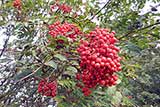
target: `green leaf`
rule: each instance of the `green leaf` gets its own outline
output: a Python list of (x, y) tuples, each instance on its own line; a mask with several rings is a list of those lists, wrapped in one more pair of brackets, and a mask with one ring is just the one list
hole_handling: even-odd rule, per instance
[(126, 48), (130, 51), (136, 52), (139, 53), (141, 52), (141, 48), (136, 45), (136, 44), (129, 42), (128, 42), (125, 47)]
[(121, 80), (119, 79), (115, 82), (118, 84), (122, 83), (121, 82)]
[(70, 66), (66, 69), (75, 73), (77, 73), (77, 69), (75, 67), (71, 66)]
[(66, 107), (70, 106), (70, 104), (69, 106), (67, 102), (60, 102), (62, 103), (58, 103), (58, 107)]
[(125, 88), (123, 88), (122, 94), (126, 95), (124, 94), (130, 94), (130, 93), (129, 89)]
[(52, 60), (50, 61), (45, 63), (45, 65), (47, 65), (55, 69), (57, 69), (57, 63), (56, 63)]
[[(67, 38), (64, 36), (57, 36), (57, 40), (64, 40), (62, 41), (67, 42)], [(71, 33), (70, 31), (69, 33)], [(72, 31), (72, 33), (73, 33), (73, 32)]]
[(70, 67), (67, 67), (65, 73), (71, 76), (75, 76), (75, 72), (76, 74), (78, 72), (76, 68), (72, 66), (68, 66)]
[(114, 96), (112, 98), (112, 103), (116, 105), (119, 105), (121, 103), (122, 99), (122, 94), (120, 92), (116, 92)]
[(43, 73), (42, 70), (39, 70), (33, 75), (38, 76), (42, 76)]
[(76, 61), (71, 61), (72, 65), (78, 66), (80, 64)]
[(110, 87), (107, 89), (107, 94), (110, 95), (114, 95), (116, 91), (116, 87), (114, 86)]
[(33, 72), (32, 71), (31, 69), (26, 69), (24, 70), (23, 70), (14, 77), (16, 79), (14, 80), (19, 80), (28, 75)]
[(58, 96), (58, 95), (53, 99), (56, 101), (60, 103), (64, 100), (63, 99), (67, 98), (64, 96)]
[(67, 58), (64, 56), (60, 54), (53, 55), (55, 56), (53, 57), (57, 58), (62, 61), (67, 61)]
[(62, 79), (64, 80), (59, 80), (58, 83), (59, 84), (64, 87), (67, 88), (73, 88), (71, 87), (75, 86), (75, 82), (72, 81), (68, 79)]
[(121, 102), (122, 106), (127, 106), (132, 107), (133, 105), (131, 101), (129, 101), (131, 100), (126, 97), (123, 97), (123, 101), (122, 104)]
[(83, 32), (89, 31), (89, 28), (88, 27), (84, 27), (83, 30)]

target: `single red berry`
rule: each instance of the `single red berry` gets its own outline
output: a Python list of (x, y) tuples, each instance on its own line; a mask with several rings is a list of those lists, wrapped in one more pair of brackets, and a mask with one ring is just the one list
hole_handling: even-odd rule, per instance
[(76, 74), (76, 79), (79, 80), (81, 79), (81, 74), (79, 73)]
[(101, 80), (100, 83), (100, 85), (104, 86), (106, 82), (103, 80)]

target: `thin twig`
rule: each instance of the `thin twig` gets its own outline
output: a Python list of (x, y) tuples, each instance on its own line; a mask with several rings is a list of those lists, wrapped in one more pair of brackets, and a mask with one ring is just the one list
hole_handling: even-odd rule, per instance
[(112, 0), (108, 0), (103, 7), (92, 16), (90, 20), (94, 19), (106, 6), (108, 6), (111, 1)]
[(26, 79), (34, 74), (40, 69), (43, 67), (41, 66), (39, 67), (30, 74), (24, 77), (16, 82), (17, 83)]
[(141, 31), (154, 26), (160, 24), (160, 22), (159, 22), (152, 24), (148, 26), (144, 27), (140, 29), (133, 30), (129, 32), (123, 36), (119, 38), (119, 40), (123, 39), (125, 37), (129, 36), (129, 35), (134, 33), (137, 32)]
[[(20, 51), (12, 49), (5, 49), (5, 51), (12, 52), (20, 52)], [(3, 49), (0, 49), (1, 52)]]
[(8, 37), (5, 41), (3, 47), (3, 48), (0, 54), (0, 58), (2, 56), (7, 47), (8, 42), (11, 35), (8, 35)]

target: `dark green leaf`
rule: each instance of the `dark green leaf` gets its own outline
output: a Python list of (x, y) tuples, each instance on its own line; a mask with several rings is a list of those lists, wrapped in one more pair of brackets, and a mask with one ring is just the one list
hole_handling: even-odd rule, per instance
[(50, 61), (45, 63), (45, 65), (47, 65), (55, 69), (57, 69), (57, 63), (56, 63), (52, 60)]
[(26, 69), (24, 70), (23, 70), (17, 74), (14, 78), (16, 79), (14, 80), (19, 80), (28, 75), (32, 73), (32, 70), (30, 69)]
[(67, 61), (67, 58), (64, 56), (60, 54), (53, 55), (55, 56), (53, 57), (57, 58), (62, 61)]

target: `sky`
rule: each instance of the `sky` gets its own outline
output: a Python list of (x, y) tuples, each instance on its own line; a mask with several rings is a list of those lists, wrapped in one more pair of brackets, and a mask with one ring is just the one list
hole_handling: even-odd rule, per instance
[(5, 35), (2, 33), (6, 30), (2, 29), (0, 29), (0, 49), (2, 49), (4, 43)]

